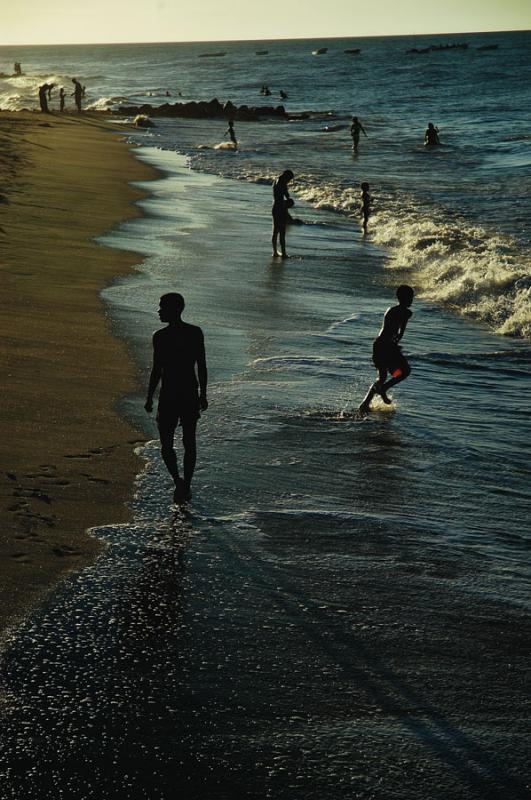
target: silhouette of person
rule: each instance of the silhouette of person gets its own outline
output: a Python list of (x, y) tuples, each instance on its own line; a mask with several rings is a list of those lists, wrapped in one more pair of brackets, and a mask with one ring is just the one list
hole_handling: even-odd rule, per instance
[(285, 239), (287, 220), (287, 202), (291, 200), (287, 187), (288, 183), (295, 177), (291, 170), (286, 170), (276, 179), (273, 185), (273, 205), (272, 209), (273, 225), (272, 243), (273, 251), (273, 257), (278, 257), (277, 242), (280, 237), (281, 254), (282, 258), (287, 258)]
[(353, 141), (353, 149), (357, 152), (360, 136), (360, 132), (363, 132), (364, 135), (367, 136), (366, 132), (363, 126), (359, 120), (357, 116), (353, 116), (351, 125), (350, 129), (350, 133)]
[(66, 95), (65, 92), (64, 87), (61, 87), (60, 90), (59, 95), (60, 107), (60, 111), (63, 112), (65, 107), (65, 99)]
[(81, 102), (83, 94), (83, 88), (79, 81), (74, 77), (71, 82), (74, 83), (74, 92), (70, 95), (74, 97), (76, 107), (78, 112), (81, 112), (82, 108), (81, 106)]
[[(157, 420), (163, 460), (175, 484), (174, 503), (191, 499), (191, 484), (196, 462), (196, 427), (201, 411), (208, 409), (207, 392), (207, 370), (203, 334), (201, 328), (184, 322), (181, 317), (185, 305), (183, 295), (176, 293), (167, 293), (160, 298), (159, 319), (168, 325), (153, 334), (153, 363), (145, 406), (146, 412), (151, 413), (153, 406), (153, 397), (159, 383), (161, 383), (158, 403)], [(183, 466), (183, 480), (180, 476), (174, 446), (174, 436), (178, 423), (182, 428), (182, 441), (184, 449)]]
[(367, 229), (368, 221), (370, 214), (370, 209), (372, 201), (371, 195), (369, 193), (370, 186), (368, 182), (364, 182), (360, 184), (361, 190), (361, 198), (362, 222), (364, 233), (367, 233)]
[(425, 133), (425, 137), (424, 142), (425, 145), (440, 145), (440, 142), (438, 134), (438, 129), (432, 124), (434, 123), (429, 122), (428, 127)]
[(51, 91), (52, 85), (45, 83), (39, 87), (38, 93), (40, 108), (43, 113), (49, 113), (48, 104), (48, 100)]
[[(409, 376), (411, 369), (407, 360), (402, 353), (399, 343), (403, 336), (408, 322), (413, 313), (410, 309), (414, 296), (414, 291), (409, 285), (400, 285), (396, 292), (398, 304), (389, 308), (385, 313), (382, 328), (373, 343), (373, 354), (372, 359), (378, 373), (377, 380), (372, 384), (358, 409), (362, 414), (370, 411), (370, 404), (375, 394), (379, 394), (386, 404), (390, 404), (391, 400), (387, 394), (390, 389)], [(385, 381), (388, 373), (392, 376), (389, 380)]]
[(284, 100), (288, 99), (288, 95), (284, 90), (280, 90), (279, 95), (282, 100)]
[(229, 120), (228, 124), (228, 128), (226, 132), (225, 131), (225, 135), (229, 135), (229, 136), (231, 140), (237, 148), (238, 143), (236, 137), (234, 129), (234, 124), (233, 120)]
[(19, 76), (23, 74), (22, 73), (21, 65), (19, 62), (15, 62), (14, 65), (14, 72), (15, 76)]

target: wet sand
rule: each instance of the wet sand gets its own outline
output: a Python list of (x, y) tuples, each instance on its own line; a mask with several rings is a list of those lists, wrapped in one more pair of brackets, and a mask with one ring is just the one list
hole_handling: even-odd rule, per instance
[(156, 171), (134, 159), (123, 135), (97, 115), (68, 115), (1, 112), (0, 117), (0, 185), (1, 353), (4, 373), (0, 435), (0, 507), (3, 521), (0, 537), (0, 632), (4, 632), (67, 572), (90, 561), (102, 546), (84, 531), (90, 526), (130, 518), (125, 504), (132, 496), (132, 481), (139, 464), (132, 443), (142, 436), (113, 410), (116, 400), (135, 385), (134, 371), (123, 343), (112, 336), (99, 293), (114, 276), (128, 272), (139, 257), (103, 247), (93, 239), (124, 219), (141, 214), (134, 202), (145, 195), (128, 182), (153, 178)]

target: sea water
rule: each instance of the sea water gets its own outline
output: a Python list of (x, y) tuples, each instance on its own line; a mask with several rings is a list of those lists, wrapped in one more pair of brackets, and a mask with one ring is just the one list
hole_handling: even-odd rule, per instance
[[(87, 87), (86, 108), (103, 109), (135, 104), (217, 99), (246, 105), (284, 104), (288, 112), (312, 111), (309, 119), (290, 122), (236, 123), (240, 146), (236, 159), (231, 152), (197, 149), (202, 145), (214, 146), (224, 139), (225, 122), (158, 120), (152, 135), (159, 145), (188, 154), (192, 167), (251, 181), (269, 180), (287, 167), (296, 172), (295, 193), (313, 204), (355, 217), (359, 215), (359, 183), (369, 181), (374, 199), (374, 239), (389, 250), (388, 267), (411, 270), (414, 284), (427, 297), (485, 321), (504, 334), (530, 336), (529, 194), (531, 186), (531, 131), (528, 111), (531, 99), (531, 36), (530, 32), (330, 40), (326, 55), (311, 55), (323, 43), (309, 40), (262, 42), (0, 48), (0, 63), (7, 74), (14, 59), (22, 62), (24, 76), (0, 79), (0, 108), (37, 107), (37, 86), (45, 81), (68, 87), (74, 75)], [(358, 156), (353, 156), (348, 128), (351, 114), (359, 115), (368, 134), (362, 137)], [(439, 127), (443, 148), (423, 148), (423, 134), (429, 120)], [(468, 48), (451, 48), (419, 54), (408, 53), (413, 47), (468, 42)], [(206, 52), (226, 52), (221, 58), (198, 58)], [(263, 84), (270, 86), (272, 97), (259, 96)], [(289, 93), (287, 101), (280, 101), (279, 90)], [(484, 45), (497, 45), (497, 49), (481, 50)], [(357, 56), (344, 52), (359, 47)], [(330, 125), (341, 130), (324, 131)], [(264, 48), (268, 55), (255, 55)]]
[[(427, 66), (409, 66), (404, 50), (419, 40), (362, 41), (373, 66), (356, 85), (366, 99), (360, 115), (369, 135), (353, 162), (347, 130), (325, 133), (326, 116), (299, 123), (237, 123), (238, 153), (198, 149), (224, 140), (222, 122), (156, 120), (157, 128), (140, 136), (139, 156), (161, 170), (162, 178), (142, 185), (151, 195), (141, 203), (145, 215), (102, 237), (101, 243), (142, 253), (139, 270), (102, 292), (115, 332), (129, 342), (142, 379), (147, 380), (159, 294), (172, 289), (184, 292), (187, 319), (204, 327), (210, 371), (210, 407), (199, 423), (199, 459), (192, 504), (181, 512), (170, 507), (171, 487), (140, 392), (122, 400), (121, 410), (152, 438), (141, 450), (146, 466), (137, 481), (133, 523), (94, 530), (110, 547), (95, 566), (73, 577), (19, 632), (2, 667), (6, 694), (2, 771), (5, 798), (135, 798), (327, 798), (471, 800), (526, 797), (529, 770), (525, 744), (526, 653), (529, 646), (528, 486), (529, 349), (523, 328), (504, 336), (501, 327), (520, 318), (518, 290), (511, 281), (496, 295), (489, 279), (524, 267), (528, 217), (493, 212), (485, 188), (505, 175), (503, 197), (526, 186), (525, 139), (515, 146), (513, 164), (464, 163), (459, 146), (452, 157), (426, 152), (421, 143), (427, 115), (400, 112), (401, 97), (380, 76), (393, 73), (387, 44), (420, 79)], [(182, 46), (188, 59), (174, 80), (150, 81), (148, 91), (187, 90), (193, 69), (211, 83), (193, 96), (248, 102), (263, 82), (293, 92), (296, 71), (309, 92), (294, 108), (341, 114), (337, 69), (349, 40), (323, 56), (331, 62), (314, 67), (316, 43), (267, 43), (277, 68), (276, 46), (285, 54), (282, 79), (253, 64), (255, 45), (228, 45), (214, 66), (196, 55), (218, 46)], [(407, 278), (419, 291), (404, 341), (413, 375), (394, 392), (394, 404), (359, 420), (353, 411), (373, 377), (370, 346), (397, 281)], [(296, 214), (309, 223), (288, 231), (289, 262), (270, 259), (270, 177), (289, 166), (296, 172)], [(389, 98), (388, 126), (399, 113), (420, 140), (403, 149), (374, 140), (378, 91), (370, 98), (367, 80), (380, 73), (379, 93)], [(499, 41), (498, 51), (444, 51), (426, 56), (451, 73), (461, 57), (484, 65), (527, 35), (478, 36), (476, 42)], [(362, 177), (373, 184), (377, 209), (364, 239), (354, 208), (341, 202)], [(145, 73), (157, 47), (123, 49)], [(504, 319), (480, 315), (479, 302), (506, 303)], [(441, 294), (442, 286), (467, 282), (466, 303)], [(237, 89), (236, 71), (250, 76), (251, 64), (262, 72), (255, 86)], [(447, 264), (449, 272), (426, 287), (426, 275)], [(402, 262), (405, 252), (417, 253), (422, 262)], [(161, 48), (181, 58), (178, 45)], [(247, 62), (236, 69), (238, 47)], [(319, 82), (308, 73), (323, 69)]]

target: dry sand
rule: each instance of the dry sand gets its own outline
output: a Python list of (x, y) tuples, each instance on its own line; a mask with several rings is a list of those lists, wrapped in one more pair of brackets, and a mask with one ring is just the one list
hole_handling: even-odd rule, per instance
[(0, 117), (0, 195), (1, 353), (3, 381), (0, 445), (1, 458), (0, 497), (2, 524), (0, 536), (0, 632), (4, 632), (68, 571), (91, 560), (101, 545), (84, 531), (90, 526), (127, 520), (130, 516), (125, 504), (132, 496), (133, 478), (140, 464), (132, 451), (141, 434), (121, 419), (113, 408), (118, 398), (135, 386), (134, 369), (121, 342), (112, 336), (98, 292), (115, 276), (129, 271), (140, 256), (113, 250), (94, 243), (93, 239), (124, 219), (141, 213), (133, 203), (143, 195), (128, 182), (157, 177), (155, 172), (135, 159), (121, 135), (98, 115), (67, 115), (1, 112)]

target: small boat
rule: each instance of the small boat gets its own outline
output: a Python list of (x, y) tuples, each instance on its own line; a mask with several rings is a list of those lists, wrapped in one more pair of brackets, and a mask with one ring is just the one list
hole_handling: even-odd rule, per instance
[(312, 51), (312, 55), (320, 55), (325, 53), (329, 50), (328, 49), (327, 47), (322, 47)]
[(489, 45), (484, 45), (477, 47), (477, 50), (482, 51), (494, 50), (498, 49), (498, 44), (487, 44)]
[(255, 55), (266, 55), (270, 52), (267, 50), (258, 50), (260, 51), (255, 51)]
[(354, 48), (352, 49), (346, 49), (345, 48), (344, 53), (349, 54), (357, 54), (361, 53), (360, 48)]
[(226, 51), (217, 51), (219, 52), (214, 52), (199, 54), (198, 57), (221, 57), (226, 55)]

